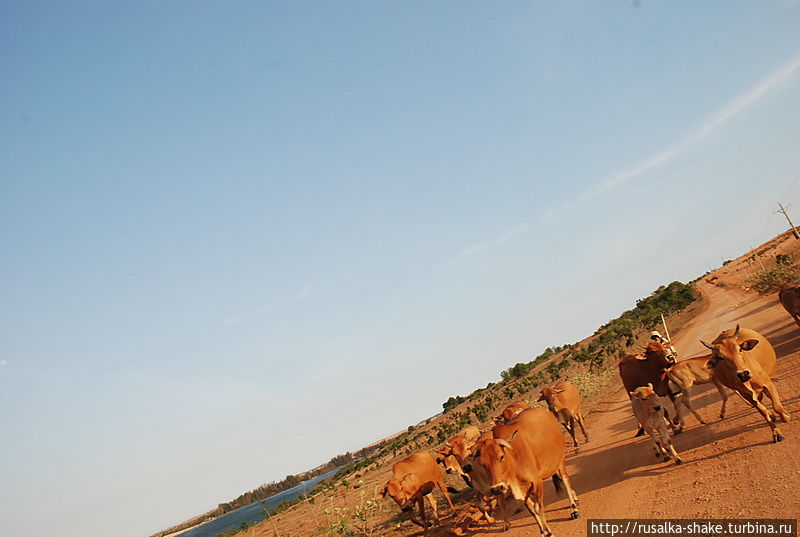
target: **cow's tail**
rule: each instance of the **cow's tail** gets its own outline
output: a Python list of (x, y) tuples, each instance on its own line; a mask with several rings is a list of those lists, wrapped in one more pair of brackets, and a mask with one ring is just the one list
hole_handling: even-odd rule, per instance
[(553, 484), (557, 494), (560, 495), (561, 493), (564, 489), (564, 482), (563, 480), (558, 474), (554, 474), (552, 477)]

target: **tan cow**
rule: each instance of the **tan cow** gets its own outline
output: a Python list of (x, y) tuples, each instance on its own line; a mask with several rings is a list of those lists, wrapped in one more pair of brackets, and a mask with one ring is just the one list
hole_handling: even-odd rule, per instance
[(507, 424), (498, 424), (492, 429), (494, 438), (486, 439), (474, 446), (474, 457), (480, 462), (480, 466), (487, 470), (491, 481), (490, 493), (499, 499), (510, 498), (522, 502), (535, 519), (544, 537), (553, 535), (544, 517), (544, 480), (552, 477), (558, 490), (564, 484), (571, 503), (571, 518), (578, 518), (577, 496), (571, 486), (565, 465), (565, 441), (558, 422), (548, 411), (536, 407), (522, 412)]
[(700, 423), (706, 424), (705, 420), (698, 414), (691, 404), (690, 389), (697, 384), (713, 383), (719, 392), (722, 399), (722, 406), (719, 415), (720, 419), (724, 419), (728, 397), (722, 384), (712, 374), (711, 370), (708, 366), (708, 361), (712, 356), (708, 355), (695, 357), (682, 360), (666, 370), (669, 379), (681, 390), (675, 397), (675, 406), (679, 423), (678, 430), (684, 430), (684, 415), (681, 404), (690, 410)]
[(782, 305), (800, 327), (800, 285), (791, 285), (779, 291), (779, 300)]
[(495, 418), (495, 423), (506, 423), (510, 420), (523, 411), (531, 408), (530, 404), (524, 400), (520, 400), (509, 405), (502, 411), (500, 415)]
[[(749, 329), (742, 329), (737, 325), (735, 331), (727, 330), (721, 333), (711, 344), (701, 341), (701, 343), (712, 351), (712, 356), (707, 365), (712, 369), (712, 376), (725, 386), (735, 391), (760, 413), (771, 429), (774, 443), (785, 439), (775, 422), (779, 419), (786, 423), (791, 416), (785, 412), (776, 387), (771, 377), (775, 370), (777, 364), (775, 351), (769, 341), (757, 332)], [(764, 393), (771, 399), (774, 411), (772, 414), (761, 402)]]
[(651, 383), (647, 386), (641, 387), (629, 393), (631, 400), (634, 414), (652, 440), (656, 457), (664, 456), (666, 461), (673, 457), (676, 464), (681, 464), (682, 460), (673, 447), (670, 437), (667, 418), (663, 406), (666, 399), (658, 396), (654, 390)]
[(553, 385), (543, 388), (538, 401), (545, 401), (550, 411), (565, 428), (572, 438), (577, 453), (579, 446), (576, 436), (576, 430), (575, 423), (577, 422), (582, 432), (586, 442), (588, 442), (589, 438), (586, 432), (581, 411), (581, 398), (575, 386), (568, 381), (559, 381)]
[(475, 426), (470, 425), (440, 447), (434, 450), (437, 455), (437, 462), (443, 464), (445, 471), (449, 474), (454, 474), (461, 475), (468, 487), (473, 487), (469, 475), (461, 469), (461, 464), (469, 449), (477, 440), (482, 432)]
[[(454, 507), (446, 488), (443, 475), (433, 454), (427, 451), (422, 451), (411, 455), (399, 461), (393, 465), (393, 474), (381, 493), (382, 498), (388, 495), (396, 502), (403, 512), (409, 512), (411, 521), (425, 529), (431, 525), (426, 521), (423, 497), (428, 499), (436, 521), (439, 519), (436, 503), (433, 493), (434, 487), (438, 486), (449, 506), (452, 513)], [(413, 510), (415, 502), (418, 506), (420, 518), (415, 517)]]

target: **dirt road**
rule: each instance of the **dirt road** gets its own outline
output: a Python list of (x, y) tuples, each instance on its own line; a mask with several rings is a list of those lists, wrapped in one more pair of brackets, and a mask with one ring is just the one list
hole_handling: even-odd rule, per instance
[[(733, 328), (737, 323), (764, 334), (777, 350), (779, 364), (775, 379), (786, 409), (796, 419), (780, 426), (788, 440), (778, 444), (772, 444), (770, 430), (758, 413), (731, 393), (726, 420), (718, 420), (721, 399), (713, 385), (695, 387), (693, 400), (698, 411), (710, 424), (704, 427), (688, 414), (685, 433), (675, 437), (674, 444), (685, 462), (680, 466), (655, 460), (648, 438), (633, 438), (636, 428), (628, 398), (621, 386), (595, 406), (588, 419), (591, 443), (584, 445), (582, 453), (568, 460), (574, 486), (580, 497), (581, 520), (569, 520), (566, 499), (556, 500), (551, 484), (546, 486), (547, 517), (557, 537), (584, 536), (587, 518), (672, 517), (678, 518), (773, 517), (796, 517), (800, 515), (800, 497), (795, 490), (800, 480), (798, 445), (800, 438), (800, 330), (772, 296), (761, 298), (735, 291), (724, 291), (712, 285), (700, 282), (699, 286), (707, 299), (707, 308), (679, 334), (672, 335), (682, 357), (704, 354), (699, 338), (710, 341), (726, 328)], [(514, 519), (508, 537), (540, 534), (532, 517), (520, 512)], [(491, 532), (495, 529), (483, 528), (479, 532)]]

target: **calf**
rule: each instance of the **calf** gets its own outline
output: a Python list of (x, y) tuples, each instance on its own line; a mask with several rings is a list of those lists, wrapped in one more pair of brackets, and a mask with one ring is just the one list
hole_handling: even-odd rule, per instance
[(668, 428), (668, 424), (663, 405), (663, 399), (657, 395), (651, 383), (647, 386), (641, 387), (629, 393), (632, 403), (633, 411), (637, 419), (651, 438), (653, 442), (656, 457), (664, 456), (666, 461), (672, 457), (677, 465), (683, 462), (672, 445)]
[[(778, 391), (771, 377), (777, 365), (775, 352), (771, 344), (761, 334), (749, 329), (742, 329), (737, 325), (735, 331), (727, 330), (723, 332), (710, 344), (700, 341), (713, 352), (708, 364), (712, 371), (712, 377), (725, 386), (735, 391), (760, 413), (771, 429), (773, 442), (777, 443), (785, 439), (778, 427), (777, 420), (787, 422), (791, 416), (784, 410)], [(774, 412), (770, 413), (761, 401), (765, 393), (771, 400)]]
[[(428, 499), (436, 521), (439, 519), (436, 503), (433, 493), (434, 487), (438, 486), (450, 508), (451, 512), (455, 509), (446, 489), (442, 472), (436, 462), (434, 455), (426, 450), (411, 455), (393, 464), (393, 476), (386, 484), (380, 496), (384, 497), (388, 494), (398, 505), (403, 512), (409, 512), (411, 521), (425, 529), (431, 524), (426, 521), (423, 497)], [(413, 512), (414, 503), (418, 504), (420, 519), (416, 517)]]
[(709, 355), (694, 357), (683, 360), (666, 370), (667, 375), (670, 381), (677, 385), (680, 391), (675, 397), (675, 402), (677, 417), (679, 423), (678, 430), (684, 430), (684, 415), (681, 404), (690, 410), (700, 423), (706, 424), (705, 420), (700, 416), (692, 406), (690, 395), (690, 388), (698, 384), (713, 383), (722, 397), (722, 406), (719, 415), (720, 419), (724, 419), (728, 397), (722, 384), (712, 374), (711, 370), (708, 366)]
[(546, 387), (542, 390), (538, 401), (545, 401), (551, 412), (564, 427), (572, 438), (577, 453), (579, 446), (576, 436), (576, 430), (575, 423), (577, 422), (580, 427), (586, 442), (588, 442), (589, 438), (586, 432), (581, 411), (581, 398), (575, 386), (571, 383), (567, 381), (559, 381), (553, 385)]

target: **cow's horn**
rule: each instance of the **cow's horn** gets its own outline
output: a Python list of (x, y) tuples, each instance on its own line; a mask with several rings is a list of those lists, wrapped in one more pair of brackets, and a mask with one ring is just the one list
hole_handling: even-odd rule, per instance
[(714, 348), (713, 346), (709, 344), (702, 340), (700, 340), (701, 344), (702, 344), (707, 348), (711, 350), (715, 349)]
[(497, 442), (499, 445), (505, 448), (509, 449), (513, 449), (509, 442), (503, 439), (498, 439)]
[(735, 338), (739, 335), (740, 329), (740, 325), (738, 324), (737, 323), (735, 331), (733, 335), (734, 339)]

